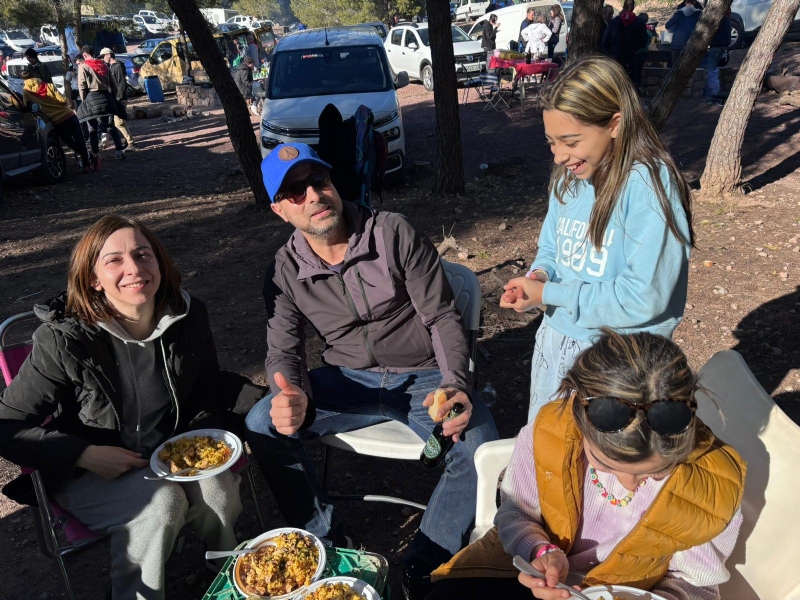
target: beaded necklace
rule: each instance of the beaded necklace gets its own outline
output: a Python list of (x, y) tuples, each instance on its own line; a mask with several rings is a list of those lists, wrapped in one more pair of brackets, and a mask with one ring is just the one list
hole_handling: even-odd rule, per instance
[[(590, 478), (592, 482), (600, 491), (601, 496), (610, 502), (610, 504), (619, 507), (627, 506), (633, 499), (635, 497), (636, 491), (631, 492), (629, 491), (625, 497), (620, 500), (606, 490), (602, 483), (600, 483), (595, 468), (591, 465), (589, 466)], [(647, 478), (639, 481), (638, 488), (642, 487), (646, 484)]]

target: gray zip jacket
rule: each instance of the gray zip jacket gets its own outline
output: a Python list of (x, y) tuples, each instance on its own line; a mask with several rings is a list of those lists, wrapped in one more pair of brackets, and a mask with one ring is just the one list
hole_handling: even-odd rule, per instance
[(326, 364), (356, 369), (386, 369), (397, 372), (438, 368), (442, 373), (442, 385), (467, 391), (468, 348), (461, 318), (436, 250), (428, 239), (399, 214), (372, 210), (344, 201), (344, 217), (348, 227), (349, 243), (340, 274), (328, 268), (312, 250), (301, 232), (296, 231), (285, 245), (278, 250), (274, 262), (267, 271), (264, 292), (268, 321), (268, 350), (266, 368), (273, 391), (278, 389), (274, 382), (275, 373), (280, 372), (291, 382), (302, 387), (311, 396), (304, 351), (306, 318), (327, 344), (322, 356)]

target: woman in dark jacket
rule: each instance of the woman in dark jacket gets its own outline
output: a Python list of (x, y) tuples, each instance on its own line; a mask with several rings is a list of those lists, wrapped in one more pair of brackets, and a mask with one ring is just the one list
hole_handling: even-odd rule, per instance
[(110, 215), (93, 224), (78, 242), (71, 254), (67, 293), (35, 308), (42, 323), (35, 333), (33, 350), (0, 400), (0, 455), (12, 462), (39, 470), (52, 496), (69, 512), (93, 530), (111, 535), (113, 599), (164, 599), (165, 564), (181, 527), (189, 521), (211, 550), (226, 550), (235, 548), (234, 523), (241, 511), (237, 475), (227, 471), (210, 478), (190, 482), (146, 481), (143, 476), (152, 474), (148, 458), (161, 443), (176, 434), (207, 425), (212, 414), (223, 414), (227, 404), (247, 408), (264, 394), (241, 377), (220, 373), (206, 307), (180, 289), (180, 274), (156, 237), (140, 222)]
[(564, 15), (562, 10), (560, 4), (556, 4), (550, 7), (549, 13), (548, 26), (553, 33), (548, 41), (548, 59), (553, 59), (555, 48), (559, 42), (561, 29), (564, 24)]

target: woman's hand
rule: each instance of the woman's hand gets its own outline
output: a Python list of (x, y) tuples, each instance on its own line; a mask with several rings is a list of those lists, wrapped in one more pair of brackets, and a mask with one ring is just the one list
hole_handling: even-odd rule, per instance
[(132, 469), (148, 467), (149, 462), (141, 457), (141, 454), (124, 448), (113, 446), (103, 446), (91, 445), (84, 450), (76, 462), (74, 466), (88, 470), (106, 479), (113, 479)]
[(523, 573), (519, 573), (518, 580), (522, 585), (531, 589), (534, 597), (543, 600), (552, 600), (569, 598), (570, 594), (565, 590), (555, 588), (556, 583), (565, 581), (569, 568), (568, 559), (562, 551), (547, 553), (531, 562), (532, 566), (545, 574), (545, 581)]
[(517, 312), (524, 312), (542, 304), (543, 282), (525, 277), (519, 277), (510, 280), (504, 287), (505, 292), (502, 295), (499, 303), (502, 308), (511, 308)]

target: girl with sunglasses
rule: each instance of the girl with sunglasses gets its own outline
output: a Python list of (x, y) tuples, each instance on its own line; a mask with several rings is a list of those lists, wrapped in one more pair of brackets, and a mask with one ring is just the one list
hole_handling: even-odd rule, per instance
[[(718, 586), (730, 578), (724, 564), (734, 548), (742, 520), (741, 505), (746, 467), (738, 452), (716, 437), (695, 415), (697, 382), (682, 351), (670, 339), (644, 332), (622, 335), (606, 329), (594, 345), (581, 353), (561, 383), (557, 401), (544, 406), (535, 420), (520, 431), (501, 489), (501, 502), (494, 528), (431, 574), (434, 581), (441, 580), (427, 600), (454, 598), (554, 599), (570, 597), (568, 592), (554, 587), (559, 582), (582, 587), (615, 583), (651, 591), (669, 600), (719, 600)], [(519, 573), (511, 562), (517, 554), (547, 576), (544, 580)]]
[(522, 312), (546, 304), (546, 314), (537, 333), (532, 363), (529, 423), (543, 405), (550, 401), (578, 353), (590, 345), (603, 326), (627, 332), (643, 330), (670, 337), (684, 315), (688, 277), (688, 262), (693, 240), (689, 187), (646, 116), (635, 89), (623, 68), (613, 59), (592, 56), (574, 64), (543, 90), (542, 101), (545, 134), (556, 161), (550, 181), (550, 206), (539, 236), (537, 255), (527, 276), (509, 280), (499, 305)]

